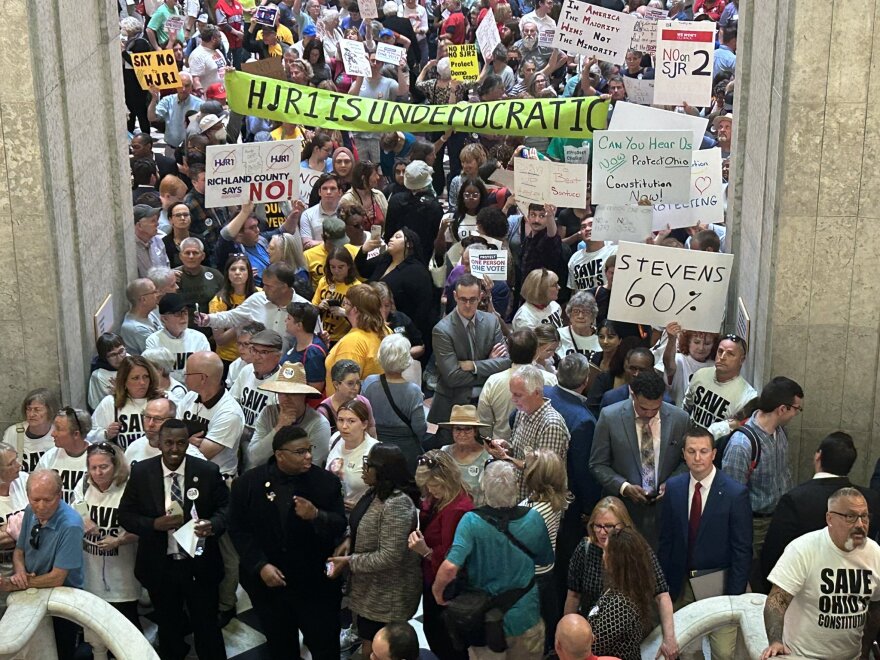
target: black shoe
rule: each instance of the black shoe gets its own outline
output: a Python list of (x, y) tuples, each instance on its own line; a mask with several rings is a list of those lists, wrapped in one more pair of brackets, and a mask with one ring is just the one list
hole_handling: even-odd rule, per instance
[(236, 613), (235, 608), (223, 611), (220, 611), (218, 615), (218, 624), (221, 629), (225, 628), (229, 624), (233, 618), (236, 618)]

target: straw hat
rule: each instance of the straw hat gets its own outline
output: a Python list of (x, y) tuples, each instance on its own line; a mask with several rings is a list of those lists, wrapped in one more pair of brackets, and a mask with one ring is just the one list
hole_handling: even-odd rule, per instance
[(307, 384), (306, 376), (304, 366), (300, 363), (285, 362), (271, 378), (258, 386), (258, 389), (271, 392), (289, 394), (321, 395), (321, 392)]
[(454, 405), (452, 408), (449, 421), (436, 424), (441, 427), (466, 426), (489, 428), (489, 425), (480, 422), (478, 418), (475, 405)]

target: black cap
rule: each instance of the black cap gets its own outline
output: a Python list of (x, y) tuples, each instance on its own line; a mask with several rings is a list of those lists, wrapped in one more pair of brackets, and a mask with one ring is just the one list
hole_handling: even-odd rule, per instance
[(168, 293), (163, 296), (159, 303), (159, 314), (176, 313), (189, 307), (180, 294), (172, 293)]

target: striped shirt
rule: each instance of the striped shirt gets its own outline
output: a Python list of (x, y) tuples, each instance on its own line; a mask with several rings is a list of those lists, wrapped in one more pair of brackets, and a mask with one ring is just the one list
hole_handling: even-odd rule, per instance
[[(526, 499), (521, 502), (519, 506), (525, 506), (534, 509), (540, 513), (544, 522), (555, 554), (557, 536), (562, 516), (563, 510), (554, 510), (551, 504), (546, 501), (540, 501), (536, 502)], [(540, 575), (550, 573), (554, 567), (554, 562), (547, 565), (537, 566), (535, 571), (536, 575)]]

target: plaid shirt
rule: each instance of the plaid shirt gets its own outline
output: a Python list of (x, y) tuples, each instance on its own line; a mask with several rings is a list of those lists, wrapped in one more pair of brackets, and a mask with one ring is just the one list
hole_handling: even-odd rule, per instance
[[(510, 445), (509, 455), (518, 460), (524, 460), (528, 452), (537, 449), (548, 449), (559, 455), (565, 465), (570, 439), (570, 434), (563, 418), (552, 406), (550, 400), (545, 398), (543, 404), (534, 412), (530, 414), (517, 410), (513, 423)], [(526, 498), (528, 494), (523, 480), (521, 480), (520, 491), (521, 498)]]
[(746, 435), (737, 431), (732, 435), (726, 447), (722, 463), (722, 470), (730, 477), (746, 486), (749, 490), (752, 512), (763, 514), (773, 513), (781, 496), (792, 488), (792, 479), (788, 457), (788, 446), (787, 435), (782, 427), (778, 427), (774, 435), (769, 435), (757, 425), (754, 414), (746, 424), (760, 439), (761, 447), (760, 459), (754, 471), (749, 476), (749, 467), (752, 455), (751, 442)]

